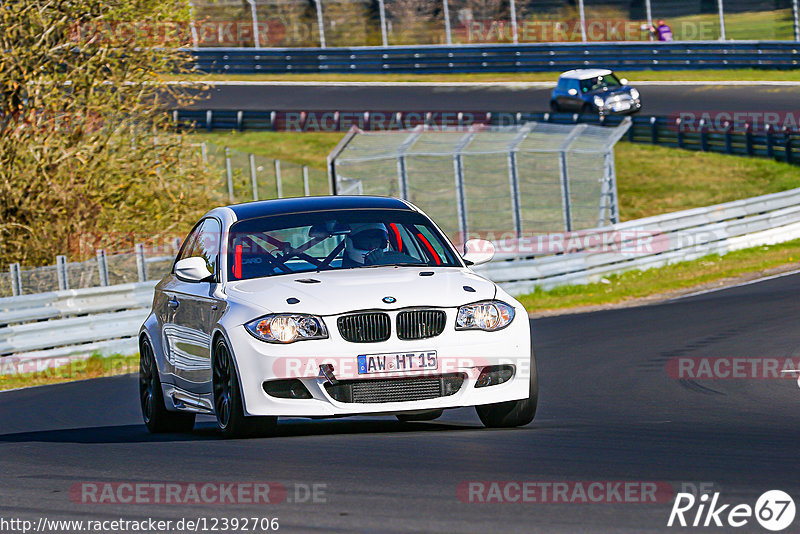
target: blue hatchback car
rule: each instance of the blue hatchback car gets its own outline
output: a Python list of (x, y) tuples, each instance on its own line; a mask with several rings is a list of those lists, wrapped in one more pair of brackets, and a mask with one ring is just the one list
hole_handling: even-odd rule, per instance
[(628, 81), (624, 78), (620, 80), (610, 69), (576, 69), (562, 73), (557, 85), (551, 93), (550, 108), (552, 112), (577, 112), (586, 114), (595, 113), (602, 115), (637, 113), (642, 107), (639, 90), (628, 85)]

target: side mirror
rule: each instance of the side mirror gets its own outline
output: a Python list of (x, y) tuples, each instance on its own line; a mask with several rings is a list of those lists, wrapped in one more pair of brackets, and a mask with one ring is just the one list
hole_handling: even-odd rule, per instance
[(629, 83), (628, 79), (624, 78), (623, 78), (619, 80), (622, 85), (627, 85)]
[(190, 257), (178, 261), (175, 265), (175, 274), (181, 281), (194, 282), (210, 281), (213, 275), (208, 269), (205, 259), (200, 257)]
[(568, 90), (568, 94), (571, 96), (576, 96), (578, 93), (579, 92), (575, 89), (573, 88)]
[(466, 242), (464, 246), (464, 253), (462, 256), (467, 263), (473, 265), (479, 265), (491, 261), (495, 254), (495, 247), (492, 242), (480, 239), (471, 239)]

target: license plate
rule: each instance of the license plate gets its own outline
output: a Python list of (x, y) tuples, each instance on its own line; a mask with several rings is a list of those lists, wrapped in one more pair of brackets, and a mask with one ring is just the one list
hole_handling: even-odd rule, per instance
[(427, 370), (434, 370), (438, 369), (438, 360), (436, 351), (416, 351), (412, 352), (358, 355), (358, 374), (370, 374), (391, 373), (408, 371)]
[(614, 112), (622, 111), (626, 111), (630, 109), (632, 104), (625, 102), (624, 103), (620, 103), (616, 106), (612, 108)]

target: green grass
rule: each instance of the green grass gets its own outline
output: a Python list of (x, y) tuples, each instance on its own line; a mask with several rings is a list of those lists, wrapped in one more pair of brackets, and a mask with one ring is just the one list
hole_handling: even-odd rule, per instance
[[(725, 14), (726, 39), (745, 40), (794, 40), (792, 14), (791, 9), (775, 10)], [(665, 20), (672, 28), (676, 40), (714, 40), (720, 38), (719, 18), (717, 12)]]
[(530, 313), (587, 306), (608, 305), (699, 286), (750, 273), (757, 273), (770, 269), (800, 262), (800, 239), (780, 244), (757, 247), (731, 252), (724, 256), (712, 255), (696, 260), (643, 271), (631, 271), (618, 275), (611, 275), (605, 278), (607, 283), (596, 283), (585, 285), (559, 287), (549, 291), (540, 290), (518, 298)]
[(120, 375), (138, 371), (139, 361), (139, 354), (130, 356), (114, 355), (106, 357), (96, 354), (85, 360), (77, 361), (58, 367), (35, 372), (17, 372), (29, 370), (25, 368), (15, 371), (9, 363), (12, 359), (4, 360), (0, 369), (0, 390), (4, 390), (41, 385), (47, 385), (85, 379)]
[(763, 158), (753, 158), (701, 152), (622, 142), (616, 146), (615, 155), (621, 218), (627, 220), (751, 197), (800, 187), (800, 167)]
[(326, 158), (343, 136), (343, 133), (302, 133), (280, 132), (214, 132), (210, 133), (196, 133), (191, 136), (199, 141), (207, 141), (220, 146), (225, 146), (240, 151), (291, 162), (319, 169), (326, 169)]

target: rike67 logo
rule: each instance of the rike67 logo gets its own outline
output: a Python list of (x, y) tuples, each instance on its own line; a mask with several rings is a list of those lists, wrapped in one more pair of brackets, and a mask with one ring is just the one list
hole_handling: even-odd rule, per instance
[(729, 527), (738, 528), (749, 524), (753, 518), (764, 528), (771, 531), (781, 531), (790, 526), (794, 520), (796, 511), (794, 501), (790, 495), (780, 490), (770, 490), (761, 495), (753, 506), (743, 503), (733, 505), (720, 503), (720, 492), (715, 492), (711, 497), (706, 492), (698, 497), (690, 493), (677, 493), (668, 521), (666, 526), (697, 527)]

